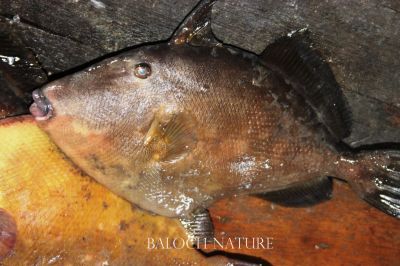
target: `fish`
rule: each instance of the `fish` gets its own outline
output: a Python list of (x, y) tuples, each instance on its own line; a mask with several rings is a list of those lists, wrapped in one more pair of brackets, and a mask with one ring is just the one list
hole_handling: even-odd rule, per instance
[(313, 205), (330, 199), (333, 187), (332, 178), (344, 179), (362, 199), (389, 215), (400, 218), (400, 150), (353, 150), (342, 141), (351, 133), (351, 109), (329, 65), (313, 46), (309, 34), (302, 30), (283, 36), (267, 46), (264, 52), (258, 55), (221, 42), (213, 35), (211, 25), (212, 7), (216, 0), (206, 0), (200, 2), (177, 29), (168, 41), (140, 46), (98, 62), (80, 71), (51, 82), (31, 94), (34, 101), (30, 109), (38, 124), (49, 136), (57, 146), (77, 167), (113, 192), (142, 209), (154, 214), (172, 218), (178, 218), (192, 240), (213, 238), (213, 225), (207, 209), (219, 199), (236, 195), (255, 195), (283, 206), (300, 207)]

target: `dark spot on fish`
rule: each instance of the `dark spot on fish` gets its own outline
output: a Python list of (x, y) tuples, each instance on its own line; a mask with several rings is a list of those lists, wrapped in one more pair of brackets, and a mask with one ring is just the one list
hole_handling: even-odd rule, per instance
[(110, 168), (110, 171), (113, 171), (112, 175), (113, 174), (120, 176), (129, 176), (129, 175), (126, 171), (122, 165), (118, 164), (114, 165), (112, 165), (108, 168)]
[(0, 208), (0, 259), (2, 259), (9, 255), (12, 251), (15, 245), (17, 236), (17, 228), (16, 223), (13, 217), (7, 212), (3, 209)]
[(106, 209), (110, 206), (106, 203), (108, 202), (103, 201), (103, 204), (102, 202), (103, 209)]
[(124, 231), (128, 229), (129, 228), (129, 224), (124, 220), (121, 220), (119, 225), (119, 229), (120, 231)]
[(103, 164), (95, 154), (89, 154), (87, 158), (88, 161), (98, 170), (103, 174), (106, 174), (105, 167)]

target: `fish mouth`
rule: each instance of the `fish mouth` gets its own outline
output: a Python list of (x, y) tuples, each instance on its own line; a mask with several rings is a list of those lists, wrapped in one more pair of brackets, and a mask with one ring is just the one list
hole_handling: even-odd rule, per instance
[(36, 119), (37, 120), (47, 120), (51, 117), (53, 113), (53, 109), (51, 104), (48, 100), (43, 93), (41, 89), (37, 89), (32, 92), (32, 97), (34, 101), (30, 107), (29, 109), (31, 113)]

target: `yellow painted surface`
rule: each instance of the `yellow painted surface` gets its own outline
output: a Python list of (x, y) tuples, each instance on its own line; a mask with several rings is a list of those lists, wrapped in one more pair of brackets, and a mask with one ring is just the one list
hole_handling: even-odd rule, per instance
[(0, 121), (0, 206), (13, 216), (18, 226), (18, 234), (16, 246), (12, 254), (3, 261), (4, 265), (155, 265), (186, 265), (211, 263), (211, 260), (204, 260), (202, 256), (192, 249), (176, 249), (160, 250), (148, 249), (148, 237), (156, 238), (186, 238), (185, 234), (176, 220), (150, 215), (133, 207), (126, 201), (113, 194), (74, 167), (38, 127), (30, 116)]

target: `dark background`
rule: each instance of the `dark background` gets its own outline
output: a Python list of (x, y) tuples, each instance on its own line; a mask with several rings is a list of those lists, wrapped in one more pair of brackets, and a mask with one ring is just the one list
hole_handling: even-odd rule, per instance
[[(400, 0), (333, 0), (329, 1), (311, 0), (306, 1), (294, 0), (275, 1), (271, 0), (220, 0), (214, 5), (212, 25), (215, 35), (222, 41), (256, 53), (262, 52), (265, 47), (277, 38), (294, 30), (308, 28), (316, 47), (329, 63), (349, 102), (353, 113), (353, 132), (346, 142), (353, 146), (384, 142), (400, 142)], [(56, 1), (42, 0), (0, 0), (0, 117), (26, 113), (30, 98), (30, 91), (48, 81), (61, 76), (72, 69), (97, 58), (122, 49), (144, 43), (158, 41), (167, 39), (197, 2), (197, 0), (63, 0)]]

